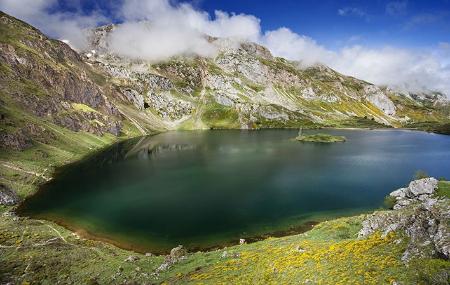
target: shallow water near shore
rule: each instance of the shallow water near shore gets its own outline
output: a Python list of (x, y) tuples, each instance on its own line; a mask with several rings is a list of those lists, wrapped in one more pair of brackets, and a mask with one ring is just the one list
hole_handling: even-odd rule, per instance
[(152, 136), (133, 139), (118, 143), (81, 161), (60, 169), (53, 180), (47, 184), (35, 195), (24, 201), (19, 210), (19, 214), (52, 220), (88, 235), (143, 252), (164, 253), (181, 243), (191, 250), (203, 250), (220, 246), (235, 244), (242, 238), (257, 239), (272, 235), (290, 234), (307, 230), (315, 222), (336, 217), (356, 214), (381, 207), (386, 194), (408, 183), (416, 170), (420, 169), (435, 177), (450, 176), (450, 136), (403, 130), (328, 130), (304, 131), (304, 135), (320, 132), (347, 137), (347, 142), (327, 144), (304, 143), (291, 140), (297, 136), (297, 130), (214, 131), (170, 132)]

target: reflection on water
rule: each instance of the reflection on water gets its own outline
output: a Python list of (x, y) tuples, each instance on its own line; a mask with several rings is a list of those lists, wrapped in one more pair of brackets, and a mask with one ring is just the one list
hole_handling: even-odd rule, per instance
[(220, 131), (172, 132), (129, 140), (114, 145), (77, 163), (60, 169), (54, 180), (49, 183), (35, 196), (25, 201), (20, 210), (22, 214), (47, 218), (136, 249), (145, 251), (164, 252), (181, 243), (191, 249), (202, 249), (236, 242), (241, 238), (296, 232), (310, 226), (312, 221), (369, 210), (379, 207), (387, 193), (407, 183), (417, 169), (422, 169), (437, 177), (450, 175), (450, 137), (426, 133), (394, 130), (374, 131), (326, 130), (331, 134), (347, 136), (347, 143), (325, 145), (292, 141), (297, 132), (293, 130), (265, 130), (261, 131)]

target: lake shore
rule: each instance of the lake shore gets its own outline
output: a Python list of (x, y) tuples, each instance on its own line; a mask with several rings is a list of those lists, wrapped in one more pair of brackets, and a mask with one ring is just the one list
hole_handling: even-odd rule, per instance
[[(249, 251), (267, 250), (273, 247), (282, 248), (289, 245), (292, 249), (306, 241), (313, 242), (317, 235), (327, 241), (338, 235), (349, 238), (355, 227), (359, 228), (364, 216), (336, 219), (321, 223), (313, 227), (313, 231), (286, 236), (282, 238), (270, 238), (243, 246), (226, 247), (221, 250), (213, 249), (209, 252), (192, 254), (184, 261), (180, 261), (163, 271), (158, 270), (161, 264), (165, 264), (164, 256), (150, 256), (112, 246), (110, 241), (91, 239), (88, 234), (84, 239), (82, 234), (74, 236), (74, 232), (52, 222), (23, 217), (15, 217), (12, 207), (0, 207), (0, 249), (4, 254), (5, 268), (10, 269), (11, 273), (20, 276), (18, 272), (23, 271), (27, 264), (21, 264), (25, 253), (16, 250), (22, 248), (34, 248), (33, 254), (37, 257), (48, 259), (53, 261), (64, 260), (72, 266), (83, 264), (91, 268), (90, 271), (97, 272), (101, 283), (114, 283), (124, 279), (149, 280), (146, 276), (133, 274), (138, 267), (147, 272), (157, 272), (160, 280), (197, 280), (199, 272), (205, 271), (196, 267), (209, 268), (209, 263), (205, 264), (199, 261), (207, 257), (220, 263), (234, 257), (221, 258), (224, 255), (228, 256), (241, 255)], [(82, 283), (90, 280), (83, 279), (86, 272), (82, 269), (79, 273), (71, 272), (71, 279)], [(399, 271), (396, 279), (401, 280), (411, 280), (406, 276), (416, 268), (402, 273), (404, 266), (396, 265)], [(44, 276), (38, 271), (26, 279), (21, 278), (16, 280), (46, 280)], [(53, 273), (47, 273), (49, 280), (57, 281), (59, 277)], [(60, 271), (67, 271), (67, 265), (61, 264), (54, 268)], [(123, 262), (131, 256), (137, 256), (137, 261)], [(112, 278), (121, 267), (122, 277)], [(97, 251), (104, 257), (95, 256)], [(317, 245), (317, 251), (324, 245)], [(52, 177), (48, 170), (45, 175)], [(180, 272), (186, 272), (180, 276), (176, 275)], [(85, 256), (81, 259), (77, 259), (79, 255)], [(326, 243), (327, 248), (332, 243)], [(376, 273), (383, 275), (380, 270)], [(90, 155), (92, 151), (85, 154)], [(368, 260), (367, 256), (362, 258)]]

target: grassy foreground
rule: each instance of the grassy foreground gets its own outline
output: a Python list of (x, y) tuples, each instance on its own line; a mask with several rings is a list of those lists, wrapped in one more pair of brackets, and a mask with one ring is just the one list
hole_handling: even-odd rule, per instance
[(165, 256), (150, 256), (129, 252), (101, 242), (82, 239), (75, 234), (51, 222), (16, 217), (4, 214), (0, 220), (0, 281), (5, 282), (12, 281), (17, 284), (126, 284), (157, 284), (161, 283), (168, 284), (178, 283), (195, 284), (395, 284), (428, 284), (434, 272), (450, 270), (448, 261), (433, 259), (415, 260), (406, 266), (400, 259), (408, 241), (400, 234), (392, 233), (382, 237), (378, 232), (365, 239), (355, 238), (364, 216), (337, 219), (319, 224), (310, 231), (303, 234), (279, 238), (271, 238), (257, 243), (241, 245), (210, 252), (191, 253), (164, 271), (157, 268), (165, 261)]

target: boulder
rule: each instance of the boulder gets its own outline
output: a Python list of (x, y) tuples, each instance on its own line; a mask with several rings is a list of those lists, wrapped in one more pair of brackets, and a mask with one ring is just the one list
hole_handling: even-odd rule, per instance
[(172, 260), (177, 259), (179, 259), (186, 255), (187, 255), (187, 250), (181, 245), (178, 246), (174, 248), (170, 251), (170, 257)]
[(11, 189), (5, 185), (1, 184), (0, 185), (0, 205), (7, 205), (9, 206), (17, 204), (20, 200), (16, 193)]
[(427, 202), (431, 197), (434, 192), (438, 186), (438, 180), (434, 178), (430, 177), (416, 180), (411, 182), (406, 188), (401, 188), (390, 193), (389, 195), (396, 198), (396, 202), (393, 208), (396, 210), (403, 208), (413, 203), (422, 202)]
[(425, 194), (432, 194), (437, 187), (438, 185), (438, 180), (434, 178), (430, 177), (431, 178), (425, 178), (413, 181), (409, 184), (408, 188), (410, 196), (416, 197)]

